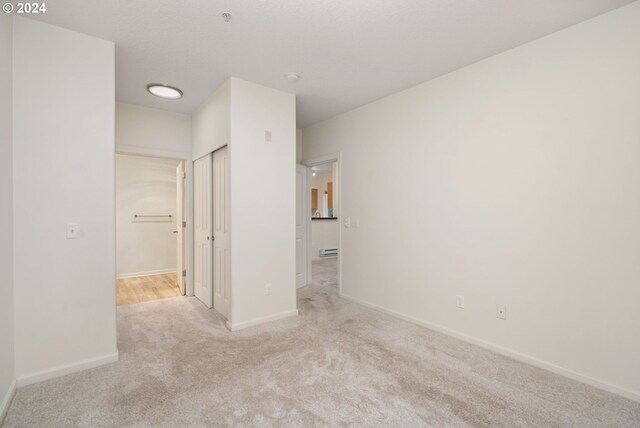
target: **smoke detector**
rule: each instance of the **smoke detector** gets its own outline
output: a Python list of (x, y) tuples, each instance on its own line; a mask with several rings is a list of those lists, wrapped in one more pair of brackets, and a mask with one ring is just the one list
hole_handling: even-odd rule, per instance
[(226, 21), (224, 22), (229, 22), (232, 18), (232, 14), (228, 12), (225, 12), (221, 14), (221, 17)]
[(285, 75), (286, 80), (290, 83), (296, 83), (300, 78), (299, 74), (298, 74), (294, 72), (290, 72)]

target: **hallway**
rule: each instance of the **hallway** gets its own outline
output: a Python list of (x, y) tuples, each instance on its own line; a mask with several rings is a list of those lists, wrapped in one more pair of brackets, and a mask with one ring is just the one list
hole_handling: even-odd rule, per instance
[(116, 287), (117, 291), (117, 306), (125, 305), (180, 296), (181, 292), (178, 286), (175, 272), (168, 274), (154, 275), (138, 277), (118, 279)]
[(329, 257), (327, 258), (312, 261), (312, 280), (311, 285), (337, 287), (338, 263), (338, 257)]

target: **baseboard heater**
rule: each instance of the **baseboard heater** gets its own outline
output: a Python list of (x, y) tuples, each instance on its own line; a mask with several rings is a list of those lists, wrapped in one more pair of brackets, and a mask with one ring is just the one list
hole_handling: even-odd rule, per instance
[(322, 257), (328, 257), (337, 256), (338, 252), (338, 249), (336, 248), (333, 248), (329, 249), (321, 249), (319, 252), (319, 256)]

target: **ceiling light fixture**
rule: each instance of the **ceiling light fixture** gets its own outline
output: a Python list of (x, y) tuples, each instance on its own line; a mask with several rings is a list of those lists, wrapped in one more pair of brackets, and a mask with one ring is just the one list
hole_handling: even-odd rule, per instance
[(171, 99), (173, 100), (182, 98), (183, 92), (177, 88), (167, 85), (154, 83), (147, 85), (147, 91), (153, 95), (163, 98), (167, 99)]
[(231, 13), (227, 12), (225, 12), (221, 14), (221, 17), (226, 21), (224, 22), (229, 22), (232, 18), (233, 17)]
[(316, 172), (313, 172), (312, 175), (315, 176), (316, 176)]
[(286, 80), (290, 83), (295, 83), (300, 79), (300, 75), (294, 72), (290, 72), (285, 75)]

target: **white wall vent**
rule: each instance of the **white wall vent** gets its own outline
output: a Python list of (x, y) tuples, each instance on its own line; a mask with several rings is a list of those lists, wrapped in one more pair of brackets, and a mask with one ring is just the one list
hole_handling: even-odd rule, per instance
[(322, 257), (328, 257), (337, 256), (338, 252), (338, 249), (336, 248), (333, 248), (329, 249), (321, 249), (319, 252), (319, 256)]

